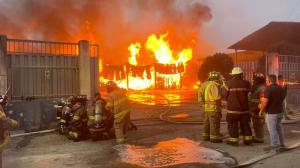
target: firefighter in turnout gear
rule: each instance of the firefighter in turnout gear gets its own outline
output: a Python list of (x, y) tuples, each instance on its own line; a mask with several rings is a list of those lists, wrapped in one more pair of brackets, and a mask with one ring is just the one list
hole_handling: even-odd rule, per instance
[(107, 98), (107, 100), (106, 109), (111, 110), (114, 116), (114, 125), (116, 140), (117, 143), (124, 143), (125, 141), (125, 134), (127, 130), (133, 127), (135, 127), (136, 128), (130, 120), (130, 116), (131, 106), (127, 97), (125, 91), (121, 90), (114, 82), (111, 81), (107, 83), (108, 100)]
[(88, 130), (86, 124), (87, 126), (87, 118), (86, 107), (85, 109), (87, 99), (86, 96), (82, 95), (78, 96), (77, 95), (75, 99), (76, 103), (72, 106), (71, 110), (73, 115), (71, 119), (69, 131), (69, 138), (75, 141), (78, 141), (86, 138), (89, 131)]
[(74, 96), (69, 96), (71, 97), (68, 97), (62, 109), (61, 108), (61, 113), (60, 115), (58, 114), (57, 118), (59, 122), (59, 133), (62, 134), (66, 134), (70, 131), (68, 130), (70, 126), (69, 125), (71, 121), (73, 115), (72, 110), (72, 108), (76, 102), (76, 100)]
[(209, 141), (209, 140), (214, 143), (218, 143), (222, 142), (222, 138), (220, 134), (220, 121), (222, 117), (221, 110), (222, 109), (221, 102), (221, 83), (220, 85), (221, 76), (219, 72), (218, 72), (212, 71), (214, 72), (210, 72), (208, 76), (208, 80), (202, 84), (199, 90), (198, 95), (198, 101), (204, 105), (204, 128), (202, 133), (202, 137), (204, 141)]
[(260, 99), (264, 97), (264, 91), (266, 87), (265, 85), (266, 81), (265, 76), (261, 73), (254, 73), (253, 76), (253, 83), (251, 91), (249, 95), (249, 105), (252, 122), (253, 126), (254, 134), (256, 136), (253, 136), (253, 142), (259, 143), (263, 143), (264, 141), (264, 118), (263, 116), (259, 116), (259, 110), (258, 106), (260, 102)]
[(235, 146), (239, 146), (239, 130), (241, 129), (242, 133), (244, 137), (244, 144), (247, 145), (251, 145), (252, 143), (252, 133), (250, 125), (250, 117), (248, 103), (248, 94), (250, 90), (250, 82), (247, 81), (243, 79), (243, 71), (238, 67), (234, 67), (231, 74), (232, 75), (232, 79), (228, 81), (227, 86), (225, 93), (225, 98), (227, 102), (227, 114), (226, 119), (228, 123), (228, 131), (230, 136), (231, 137), (226, 140), (227, 144)]
[(90, 101), (87, 109), (88, 117), (88, 128), (90, 132), (92, 140), (108, 139), (110, 137), (112, 126), (113, 128), (113, 116), (111, 112), (105, 109), (106, 102), (103, 98), (102, 100), (100, 93), (96, 93), (95, 95), (95, 99)]
[(6, 106), (7, 102), (7, 96), (5, 95), (1, 96), (0, 94), (0, 126), (1, 124), (0, 133), (0, 168), (2, 168), (2, 152), (4, 148), (8, 143), (9, 139), (9, 135), (8, 131), (12, 129), (14, 129), (18, 127), (18, 125), (17, 121), (14, 120), (7, 117), (4, 111), (4, 107)]

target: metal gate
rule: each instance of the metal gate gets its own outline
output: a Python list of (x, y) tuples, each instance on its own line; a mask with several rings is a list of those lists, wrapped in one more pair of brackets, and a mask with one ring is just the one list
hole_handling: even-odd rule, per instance
[[(87, 43), (83, 49), (79, 47), (80, 43), (51, 42), (47, 41), (24, 40), (16, 39), (6, 39), (6, 36), (1, 36), (0, 60), (1, 64), (0, 74), (1, 82), (0, 81), (1, 89), (1, 93), (3, 93), (5, 88), (10, 87), (10, 94), (13, 99), (40, 98), (63, 97), (73, 95), (80, 94), (80, 76), (79, 71), (80, 67), (79, 62), (80, 58), (80, 49), (85, 51), (82, 53), (87, 53), (91, 60), (91, 71), (90, 72), (93, 79), (93, 83), (97, 83), (98, 67), (98, 57), (99, 49), (98, 45), (91, 45)], [(92, 87), (98, 87), (96, 84)]]
[(10, 111), (7, 115), (19, 121), (22, 129), (31, 130), (49, 127), (56, 117), (56, 112), (53, 106), (53, 101), (57, 98), (71, 95), (84, 94), (91, 97), (98, 89), (98, 60), (99, 46), (89, 44), (89, 42), (83, 40), (77, 43), (54, 42), (29, 40), (9, 39), (4, 35), (0, 35), (0, 94), (3, 94), (10, 87), (9, 96), (13, 99), (7, 107), (6, 111)]
[(27, 40), (7, 39), (7, 51), (9, 63), (9, 75), (11, 90), (11, 94), (14, 99), (22, 99), (28, 97), (60, 97), (79, 93), (78, 76), (78, 44), (74, 43), (63, 43), (53, 42), (33, 41)]

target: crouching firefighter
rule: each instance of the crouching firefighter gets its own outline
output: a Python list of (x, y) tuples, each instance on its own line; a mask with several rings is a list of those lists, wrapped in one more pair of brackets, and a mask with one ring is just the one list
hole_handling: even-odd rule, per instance
[(111, 81), (107, 83), (108, 100), (107, 98), (106, 110), (107, 108), (113, 112), (114, 120), (114, 127), (116, 139), (117, 144), (118, 143), (124, 143), (125, 141), (125, 134), (127, 130), (131, 128), (136, 129), (136, 127), (130, 120), (130, 116), (131, 106), (127, 97), (125, 91), (121, 90), (114, 82)]
[(239, 127), (241, 128), (243, 136), (244, 136), (244, 144), (247, 145), (251, 145), (252, 143), (252, 133), (250, 125), (250, 118), (248, 102), (248, 94), (250, 90), (250, 82), (247, 81), (243, 79), (243, 71), (238, 67), (234, 67), (231, 74), (232, 75), (232, 79), (228, 81), (227, 86), (225, 93), (225, 98), (227, 101), (227, 114), (226, 119), (228, 123), (228, 131), (230, 136), (231, 137), (227, 139), (226, 143), (230, 145), (237, 146), (239, 145)]
[(111, 130), (113, 126), (113, 117), (112, 113), (105, 108), (106, 102), (103, 98), (102, 100), (100, 93), (96, 93), (95, 95), (95, 99), (89, 102), (88, 109), (87, 107), (88, 119), (88, 129), (89, 129), (92, 140), (96, 140), (107, 139), (111, 136)]
[(198, 101), (203, 104), (204, 104), (204, 128), (202, 134), (202, 139), (206, 141), (210, 141), (214, 143), (218, 143), (222, 142), (222, 137), (220, 133), (220, 121), (222, 117), (221, 110), (222, 106), (221, 105), (221, 89), (220, 78), (221, 76), (219, 72), (218, 72), (212, 71), (214, 72), (210, 72), (208, 76), (208, 80), (202, 84), (199, 90), (198, 95)]
[(0, 168), (2, 168), (2, 152), (4, 148), (8, 143), (9, 139), (9, 135), (8, 131), (12, 129), (14, 129), (18, 127), (18, 125), (17, 121), (14, 120), (7, 117), (4, 111), (4, 107), (5, 107), (7, 103), (7, 99), (8, 97), (6, 95), (2, 96), (0, 94), (0, 126), (1, 124), (0, 131)]
[(261, 73), (254, 73), (253, 76), (253, 83), (250, 94), (249, 95), (249, 105), (252, 122), (253, 126), (254, 134), (256, 136), (253, 136), (253, 142), (259, 143), (263, 143), (264, 141), (264, 125), (265, 119), (264, 121), (264, 116), (259, 116), (259, 110), (258, 106), (260, 102), (260, 99), (264, 97), (264, 91), (266, 87), (265, 84), (266, 80), (264, 75)]
[(75, 141), (83, 140), (83, 139), (87, 138), (89, 130), (88, 132), (87, 127), (87, 118), (86, 107), (85, 109), (87, 99), (86, 96), (81, 95), (76, 97), (76, 102), (72, 108), (71, 110), (72, 110), (73, 115), (71, 119), (69, 131), (69, 138)]
[(59, 122), (59, 126), (58, 130), (60, 134), (67, 134), (69, 131), (70, 125), (71, 119), (72, 121), (73, 113), (72, 108), (76, 102), (75, 100), (76, 100), (74, 96), (69, 96), (66, 101), (61, 110), (61, 114), (60, 115), (58, 114), (57, 118)]

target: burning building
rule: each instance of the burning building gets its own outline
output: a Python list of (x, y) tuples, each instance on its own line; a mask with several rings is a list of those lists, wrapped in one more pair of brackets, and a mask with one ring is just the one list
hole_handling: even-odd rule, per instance
[[(192, 48), (184, 48), (178, 51), (173, 51), (170, 47), (169, 43), (166, 40), (167, 34), (163, 34), (158, 38), (155, 34), (151, 34), (144, 45), (144, 49), (148, 51), (149, 57), (152, 63), (147, 65), (143, 65), (142, 61), (138, 62), (138, 57), (143, 57), (143, 55), (140, 55), (140, 50), (143, 48), (140, 42), (130, 44), (128, 48), (130, 55), (128, 58), (128, 63), (125, 65), (102, 65), (102, 61), (100, 61), (100, 74), (102, 75), (100, 78), (100, 82), (104, 83), (110, 80), (115, 81), (120, 87), (124, 88), (137, 90), (144, 89), (159, 88), (163, 89), (170, 88), (175, 89), (181, 88), (182, 84), (182, 76), (184, 75), (186, 67), (188, 63), (192, 58)], [(143, 58), (139, 60), (144, 60)]]

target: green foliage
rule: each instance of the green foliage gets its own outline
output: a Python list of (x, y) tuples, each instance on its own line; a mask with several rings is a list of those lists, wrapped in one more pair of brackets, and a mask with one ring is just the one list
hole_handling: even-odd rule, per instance
[(208, 75), (209, 72), (214, 71), (220, 72), (227, 80), (230, 76), (230, 73), (234, 65), (232, 58), (228, 55), (224, 53), (215, 53), (214, 55), (206, 57), (199, 69), (198, 72), (198, 77), (200, 81), (203, 81), (207, 79)]

